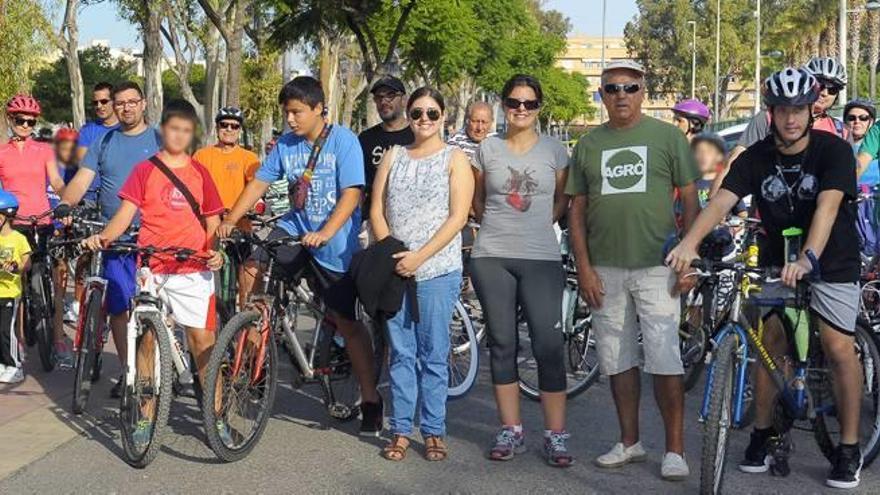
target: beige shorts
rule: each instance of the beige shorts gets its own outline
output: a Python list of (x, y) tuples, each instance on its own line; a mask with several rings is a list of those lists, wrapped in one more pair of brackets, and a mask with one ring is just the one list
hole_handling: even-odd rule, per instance
[[(641, 269), (628, 269), (609, 267), (594, 267), (603, 282), (605, 293), (602, 309), (592, 309), (592, 321), (599, 358), (600, 371), (606, 375), (615, 375), (636, 367), (642, 367), (646, 373), (661, 375), (678, 375), (683, 374), (679, 343), (680, 299), (671, 295), (676, 279), (671, 270), (662, 266)], [(642, 345), (638, 344), (640, 332), (642, 337)]]

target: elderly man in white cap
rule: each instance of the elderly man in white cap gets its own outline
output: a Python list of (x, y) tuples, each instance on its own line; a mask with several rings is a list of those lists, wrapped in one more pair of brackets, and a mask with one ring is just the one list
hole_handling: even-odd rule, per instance
[(614, 61), (602, 73), (601, 95), (610, 120), (579, 139), (572, 155), (566, 193), (573, 197), (569, 212), (569, 223), (581, 292), (591, 307), (601, 372), (609, 377), (620, 425), (620, 439), (609, 452), (598, 457), (594, 464), (606, 468), (615, 468), (646, 458), (639, 436), (640, 369), (653, 376), (654, 394), (665, 426), (666, 444), (661, 470), (664, 480), (681, 480), (689, 475), (683, 444), (684, 394), (682, 380), (683, 368), (679, 348), (678, 326), (680, 309), (675, 275), (663, 263), (663, 245), (675, 229), (673, 210), (673, 190), (680, 189), (685, 228), (689, 227), (699, 211), (694, 181), (699, 177), (687, 140), (675, 126), (641, 114), (641, 108), (645, 95), (644, 68), (634, 61)]

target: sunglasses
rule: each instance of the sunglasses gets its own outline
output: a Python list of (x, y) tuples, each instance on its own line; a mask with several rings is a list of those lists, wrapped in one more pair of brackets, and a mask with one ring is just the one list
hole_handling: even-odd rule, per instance
[(409, 111), (409, 116), (412, 121), (416, 121), (420, 119), (423, 115), (427, 115), (428, 119), (435, 122), (439, 120), (441, 116), (441, 111), (435, 108), (430, 108), (425, 111), (421, 108), (415, 108)]
[(632, 94), (636, 93), (641, 89), (641, 85), (637, 83), (630, 83), (620, 84), (608, 83), (603, 86), (604, 93), (609, 94), (617, 94), (621, 92), (624, 92), (628, 94)]
[(31, 119), (20, 117), (15, 117), (14, 120), (15, 125), (21, 127), (29, 127), (33, 128), (37, 123), (37, 119)]
[(870, 115), (849, 115), (845, 118), (847, 122), (854, 122), (858, 120), (862, 122), (867, 122), (871, 120), (872, 119)]
[(514, 110), (518, 109), (522, 106), (527, 110), (532, 111), (537, 110), (540, 106), (540, 100), (520, 100), (513, 98), (505, 98), (503, 102), (504, 106), (509, 109)]
[(109, 99), (102, 99), (98, 100), (94, 100), (92, 101), (92, 105), (96, 107), (100, 106), (104, 106), (111, 102), (113, 100)]
[(829, 84), (824, 84), (823, 87), (828, 93), (830, 95), (834, 96), (838, 95), (841, 89), (841, 88), (835, 85)]
[(403, 95), (403, 93), (378, 93), (373, 95), (374, 101), (379, 102), (389, 102)]
[(218, 124), (218, 127), (223, 130), (231, 130), (236, 131), (240, 129), (241, 125), (237, 123), (227, 122), (222, 122)]

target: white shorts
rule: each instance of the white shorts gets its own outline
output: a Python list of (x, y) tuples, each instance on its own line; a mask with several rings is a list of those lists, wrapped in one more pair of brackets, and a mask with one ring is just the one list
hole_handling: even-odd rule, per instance
[[(596, 270), (604, 285), (605, 294), (602, 309), (592, 309), (592, 321), (596, 342), (601, 372), (606, 375), (615, 375), (641, 365), (646, 373), (660, 375), (680, 375), (684, 372), (681, 360), (678, 329), (680, 316), (680, 298), (670, 295), (676, 279), (669, 268), (661, 266), (638, 269), (628, 269), (596, 266)], [(641, 332), (642, 344), (637, 340)]]
[(213, 330), (216, 325), (215, 290), (214, 273), (210, 271), (184, 274), (155, 274), (154, 278), (160, 299), (167, 305), (170, 310), (171, 316), (177, 324), (187, 327)]

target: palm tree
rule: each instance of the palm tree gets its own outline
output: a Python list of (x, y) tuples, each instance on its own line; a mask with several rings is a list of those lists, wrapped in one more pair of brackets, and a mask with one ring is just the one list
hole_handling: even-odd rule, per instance
[(867, 15), (869, 49), (868, 54), (868, 62), (870, 78), (870, 97), (875, 99), (876, 91), (876, 75), (878, 63), (880, 60), (880, 14), (876, 11), (869, 11)]

